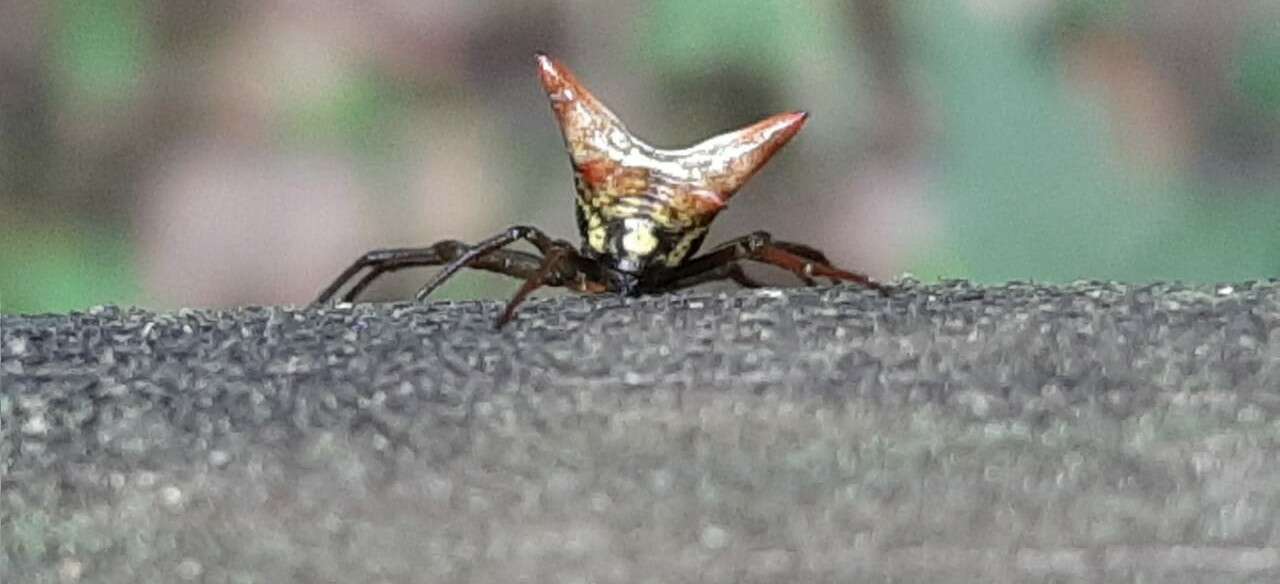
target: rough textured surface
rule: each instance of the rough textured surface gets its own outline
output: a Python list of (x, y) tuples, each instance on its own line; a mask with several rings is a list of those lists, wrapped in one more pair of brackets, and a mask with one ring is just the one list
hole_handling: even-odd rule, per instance
[(1280, 283), (1256, 283), (1216, 289), (1079, 283), (1065, 287), (910, 284), (888, 300), (854, 288), (743, 291), (643, 298), (567, 298), (533, 302), (508, 329), (493, 331), (496, 303), (364, 305), (332, 309), (257, 308), (160, 314), (103, 307), (84, 314), (4, 318), (0, 352), (0, 462), (3, 470), (1, 579), (6, 582), (508, 582), (513, 581), (628, 582), (929, 581), (948, 582), (1273, 582), (1280, 572)]

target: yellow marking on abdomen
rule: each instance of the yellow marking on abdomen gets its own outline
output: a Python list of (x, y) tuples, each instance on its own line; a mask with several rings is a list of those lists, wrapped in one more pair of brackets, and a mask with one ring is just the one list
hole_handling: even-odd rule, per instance
[(665, 261), (667, 267), (673, 268), (681, 264), (692, 249), (694, 242), (700, 238), (706, 232), (706, 228), (691, 229), (683, 235), (681, 239), (668, 254)]
[(629, 218), (624, 220), (624, 232), (621, 243), (623, 248), (631, 254), (642, 257), (651, 254), (657, 247), (659, 242), (653, 231), (655, 226), (651, 221), (644, 219)]
[(599, 214), (592, 210), (586, 208), (587, 224), (587, 234), (586, 232), (588, 246), (593, 250), (599, 253), (605, 253), (606, 228)]

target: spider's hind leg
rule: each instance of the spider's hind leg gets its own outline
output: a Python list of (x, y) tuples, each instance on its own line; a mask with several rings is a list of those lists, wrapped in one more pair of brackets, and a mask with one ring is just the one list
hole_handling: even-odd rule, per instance
[(732, 279), (742, 284), (745, 276), (737, 265), (743, 259), (771, 265), (790, 271), (809, 285), (815, 284), (814, 278), (820, 277), (836, 281), (849, 281), (888, 294), (887, 288), (862, 274), (833, 267), (821, 251), (803, 244), (773, 240), (770, 234), (760, 231), (726, 242), (707, 253), (667, 272), (660, 280), (652, 283), (654, 289), (671, 290), (717, 279)]
[(801, 257), (830, 265), (832, 264), (822, 251), (807, 245), (794, 242), (774, 240), (768, 242), (773, 246), (787, 251)]

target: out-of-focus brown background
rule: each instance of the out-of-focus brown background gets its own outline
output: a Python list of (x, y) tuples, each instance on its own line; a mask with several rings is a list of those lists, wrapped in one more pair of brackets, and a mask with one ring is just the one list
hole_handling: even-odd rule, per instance
[[(804, 131), (739, 194), (713, 231), (713, 243), (759, 227), (824, 248), (838, 262), (885, 278), (909, 270), (921, 278), (966, 277), (983, 281), (1100, 279), (1226, 281), (1280, 276), (1280, 7), (1267, 0), (1146, 0), (732, 1), (604, 3), (540, 0), (315, 2), (106, 0), (0, 3), (0, 310), (11, 313), (72, 310), (106, 302), (165, 307), (308, 302), (339, 269), (368, 247), (425, 244), (442, 238), (479, 239), (515, 222), (540, 225), (559, 237), (575, 238), (568, 163), (532, 64), (535, 49), (560, 57), (641, 136), (659, 145), (679, 146), (782, 110), (807, 109), (814, 116)], [(503, 296), (516, 284), (494, 276), (467, 275), (443, 296)], [(402, 297), (425, 277), (420, 271), (377, 288), (374, 297)]]

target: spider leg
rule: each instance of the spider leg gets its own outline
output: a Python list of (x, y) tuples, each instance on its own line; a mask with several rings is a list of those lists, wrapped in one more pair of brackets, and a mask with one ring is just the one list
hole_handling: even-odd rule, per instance
[[(823, 252), (805, 244), (777, 240), (769, 242), (774, 246), (800, 257), (820, 263), (832, 265)], [(750, 278), (739, 267), (737, 275), (733, 274), (728, 275), (731, 279), (745, 287), (763, 287), (762, 283), (756, 282)], [(793, 274), (808, 286), (817, 286), (817, 280), (803, 273)], [(754, 285), (745, 285), (740, 278), (744, 278), (753, 281)], [(732, 246), (736, 241), (731, 241), (716, 248), (728, 246)], [(831, 278), (832, 284), (841, 281), (837, 278)]]
[(754, 254), (751, 259), (786, 269), (811, 283), (813, 276), (824, 277), (834, 282), (845, 281), (854, 282), (877, 291), (883, 295), (888, 295), (889, 291), (886, 287), (872, 280), (864, 274), (843, 270), (822, 262), (818, 262), (795, 254), (784, 249), (770, 245), (767, 245)]
[[(722, 244), (706, 254), (664, 273), (657, 279), (649, 283), (649, 288), (657, 290), (671, 290), (679, 288), (692, 281), (699, 283), (715, 279), (715, 275), (738, 280), (726, 266), (742, 260), (749, 260), (772, 265), (785, 269), (810, 283), (814, 277), (828, 278), (834, 281), (851, 281), (886, 294), (888, 289), (862, 274), (839, 269), (822, 260), (826, 257), (817, 250), (804, 245), (787, 242), (774, 242), (767, 232), (755, 232)], [(705, 273), (708, 277), (702, 278)]]
[(548, 252), (535, 272), (528, 277), (509, 301), (496, 322), (496, 327), (500, 328), (511, 320), (517, 307), (535, 290), (545, 285), (561, 285), (568, 275), (561, 270), (574, 267), (570, 260), (576, 253), (569, 247), (555, 247)]
[[(331, 300), (342, 287), (364, 269), (369, 268), (378, 273), (395, 270), (389, 266), (412, 262), (421, 265), (439, 265), (460, 254), (467, 247), (464, 243), (448, 239), (426, 247), (416, 248), (401, 248), (374, 250), (366, 253), (359, 257), (320, 293), (315, 303), (322, 304)], [(365, 277), (371, 281), (363, 282), (363, 286), (367, 286), (373, 279)]]
[(537, 228), (530, 226), (513, 226), (498, 234), (482, 241), (449, 260), (415, 295), (416, 300), (422, 301), (460, 269), (469, 265), (477, 259), (496, 251), (519, 240), (529, 241), (545, 256), (550, 255), (553, 249), (572, 246), (566, 243), (554, 240)]
[(823, 252), (807, 245), (793, 242), (783, 241), (771, 241), (772, 245), (802, 257), (830, 265), (831, 263), (827, 258)]
[[(540, 256), (513, 250), (497, 250), (473, 261), (468, 267), (478, 269), (522, 279), (526, 279), (536, 272), (543, 260)], [(376, 265), (342, 295), (341, 302), (353, 302), (375, 279), (386, 273), (414, 267), (441, 265), (462, 253), (460, 248), (457, 254), (444, 260), (434, 261), (427, 259), (408, 259)]]
[[(793, 242), (783, 241), (772, 241), (773, 245), (800, 257), (829, 265), (833, 265), (823, 252), (807, 245)], [(816, 285), (816, 281), (802, 274), (796, 274), (806, 285), (811, 286)], [(833, 284), (839, 281), (838, 279), (830, 279)]]

